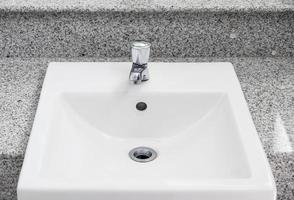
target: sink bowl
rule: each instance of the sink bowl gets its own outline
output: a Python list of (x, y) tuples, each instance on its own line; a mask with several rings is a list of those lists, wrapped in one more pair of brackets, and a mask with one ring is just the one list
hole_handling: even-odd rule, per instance
[[(206, 200), (226, 200), (230, 199), (249, 200), (274, 200), (276, 195), (275, 185), (268, 163), (252, 121), (249, 111), (233, 67), (230, 63), (149, 63), (150, 80), (139, 85), (129, 84), (128, 77), (131, 63), (64, 63), (50, 63), (47, 72), (17, 188), (18, 200), (94, 200), (98, 199), (113, 200), (193, 200), (197, 199)], [(129, 157), (133, 155), (145, 162), (137, 162)], [(131, 151), (138, 147), (146, 151)], [(152, 161), (147, 159), (153, 155)]]

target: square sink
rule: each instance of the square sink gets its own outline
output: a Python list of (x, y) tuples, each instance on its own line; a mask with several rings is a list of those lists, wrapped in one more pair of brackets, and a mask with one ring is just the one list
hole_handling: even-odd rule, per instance
[(138, 85), (131, 84), (127, 79), (132, 64), (124, 62), (104, 63), (79, 63), (62, 62), (49, 64), (42, 91), (17, 188), (18, 200), (130, 200), (199, 200), (274, 200), (276, 196), (276, 188), (270, 168), (257, 134), (239, 83), (231, 63), (149, 63), (150, 80)]

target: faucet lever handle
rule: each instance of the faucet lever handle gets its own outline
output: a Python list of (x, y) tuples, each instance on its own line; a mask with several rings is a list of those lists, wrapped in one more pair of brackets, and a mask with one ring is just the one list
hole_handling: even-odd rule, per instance
[(132, 43), (132, 59), (133, 63), (140, 65), (143, 65), (148, 63), (150, 52), (150, 48), (151, 44), (147, 42), (141, 41), (136, 41)]

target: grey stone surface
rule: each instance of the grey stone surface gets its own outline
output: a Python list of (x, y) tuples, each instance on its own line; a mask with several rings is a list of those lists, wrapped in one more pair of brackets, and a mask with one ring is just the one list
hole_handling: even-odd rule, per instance
[(182, 11), (192, 10), (195, 11), (207, 11), (205, 10), (218, 11), (228, 10), (235, 11), (277, 11), (294, 10), (294, 2), (291, 0), (246, 0), (248, 1), (240, 0), (191, 0), (180, 1), (176, 0), (110, 0), (106, 1), (102, 0), (50, 0), (52, 1), (44, 0), (15, 0), (13, 1), (0, 1), (0, 9), (12, 11), (30, 11), (34, 10), (43, 11), (62, 11), (66, 10), (77, 11), (107, 11), (111, 10), (118, 11), (175, 11), (173, 10)]
[(67, 11), (63, 12), (0, 12), (0, 57), (68, 57), (120, 57), (129, 56), (130, 42), (136, 40), (146, 40), (152, 43), (152, 57), (233, 57), (237, 56), (266, 57), (294, 56), (294, 11), (276, 12), (184, 12), (177, 11), (169, 12), (121, 12), (117, 11), (101, 12), (78, 12)]
[[(0, 63), (0, 140), (0, 154), (3, 153), (10, 155), (22, 155), (26, 145), (27, 139), (26, 135), (29, 135), (32, 123), (29, 123), (34, 119), (34, 114), (38, 101), (39, 94), (43, 78), (44, 78), (46, 62), (43, 63), (39, 61), (37, 62), (30, 61), (30, 62), (11, 60), (2, 61)], [(21, 135), (26, 137), (18, 137)]]
[[(294, 200), (294, 58), (218, 58), (152, 58), (153, 61), (187, 62), (216, 61), (229, 61), (233, 63), (258, 133), (268, 158), (276, 181), (278, 192), (278, 200)], [(90, 58), (70, 59), (5, 59), (0, 60), (0, 156), (0, 200), (16, 199), (16, 187), (18, 176), (22, 163), (24, 153), (35, 113), (41, 88), (48, 62), (54, 61), (127, 61), (130, 59), (125, 58), (107, 59)]]
[(7, 156), (1, 155), (0, 158), (0, 200), (16, 200), (16, 188), (19, 175), (23, 160), (23, 156), (22, 155), (16, 156)]

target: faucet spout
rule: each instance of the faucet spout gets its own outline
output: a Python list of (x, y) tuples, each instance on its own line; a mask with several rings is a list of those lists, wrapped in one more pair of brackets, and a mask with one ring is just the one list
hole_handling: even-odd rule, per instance
[(149, 74), (147, 66), (147, 64), (141, 65), (140, 65), (133, 63), (131, 71), (129, 76), (129, 80), (135, 84), (140, 84), (142, 82), (149, 80)]

